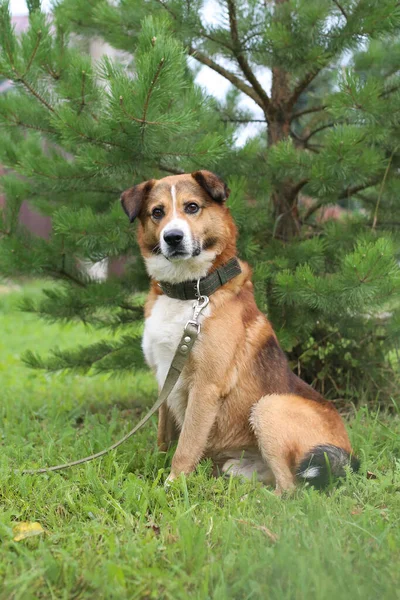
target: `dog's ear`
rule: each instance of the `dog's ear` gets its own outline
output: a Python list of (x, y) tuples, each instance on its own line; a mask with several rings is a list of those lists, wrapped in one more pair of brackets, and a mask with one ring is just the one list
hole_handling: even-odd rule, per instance
[(191, 173), (192, 176), (196, 181), (207, 193), (215, 202), (222, 204), (229, 197), (230, 191), (222, 180), (218, 176), (211, 172), (206, 170), (201, 170)]
[(120, 199), (123, 209), (129, 218), (131, 223), (139, 216), (141, 211), (148, 196), (155, 183), (154, 179), (136, 185), (123, 192)]

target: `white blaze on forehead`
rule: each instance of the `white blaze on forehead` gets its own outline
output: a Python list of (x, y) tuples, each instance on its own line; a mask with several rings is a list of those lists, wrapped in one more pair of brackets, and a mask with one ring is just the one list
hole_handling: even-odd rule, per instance
[(177, 215), (177, 204), (176, 191), (176, 187), (177, 186), (173, 185), (171, 187), (171, 194), (173, 206), (173, 217), (175, 218)]

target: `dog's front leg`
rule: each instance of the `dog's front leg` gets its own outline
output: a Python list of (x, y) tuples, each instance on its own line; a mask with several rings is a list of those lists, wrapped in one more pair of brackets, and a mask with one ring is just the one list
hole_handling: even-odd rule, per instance
[(179, 438), (177, 448), (172, 461), (172, 466), (171, 473), (168, 480), (172, 481), (182, 473), (187, 474), (193, 471), (197, 465), (205, 451), (210, 432), (217, 416), (218, 408), (218, 400), (219, 396), (218, 389), (215, 385), (208, 385), (207, 387), (190, 392), (183, 425)]

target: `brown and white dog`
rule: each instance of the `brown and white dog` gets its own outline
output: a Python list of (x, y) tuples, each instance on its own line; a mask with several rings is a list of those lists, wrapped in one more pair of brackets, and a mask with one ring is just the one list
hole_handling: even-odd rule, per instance
[[(278, 493), (293, 488), (297, 479), (322, 487), (334, 476), (344, 476), (346, 464), (358, 469), (343, 422), (334, 406), (291, 372), (269, 321), (258, 309), (254, 299), (250, 267), (240, 260), (241, 272), (211, 295), (209, 304), (202, 314), (202, 328), (188, 361), (168, 401), (159, 411), (158, 448), (165, 450), (173, 439), (179, 438), (169, 480), (193, 471), (202, 457), (211, 457), (220, 471), (251, 478), (254, 472), (258, 480), (275, 486)], [(143, 348), (146, 360), (155, 373), (161, 390), (185, 325), (192, 315), (193, 300), (178, 300), (164, 294), (157, 282), (177, 283), (202, 278), (236, 256), (236, 227), (225, 202), (229, 194), (227, 187), (217, 176), (208, 171), (197, 172), (147, 181), (124, 192), (121, 198), (123, 207), (131, 221), (139, 218), (138, 241), (151, 281), (151, 289), (146, 303)]]

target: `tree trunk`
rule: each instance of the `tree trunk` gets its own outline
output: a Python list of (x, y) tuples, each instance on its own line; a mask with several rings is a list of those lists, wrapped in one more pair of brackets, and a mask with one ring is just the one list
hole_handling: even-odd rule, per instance
[[(290, 122), (291, 112), (287, 108), (287, 102), (290, 96), (289, 79), (288, 73), (279, 68), (272, 68), (271, 108), (268, 120), (268, 145), (269, 147), (289, 137), (290, 135)], [(288, 240), (300, 233), (300, 222), (298, 217), (297, 200), (297, 194), (294, 190), (293, 182), (289, 180), (284, 180), (272, 193), (272, 200), (275, 219), (274, 236), (284, 240)]]

